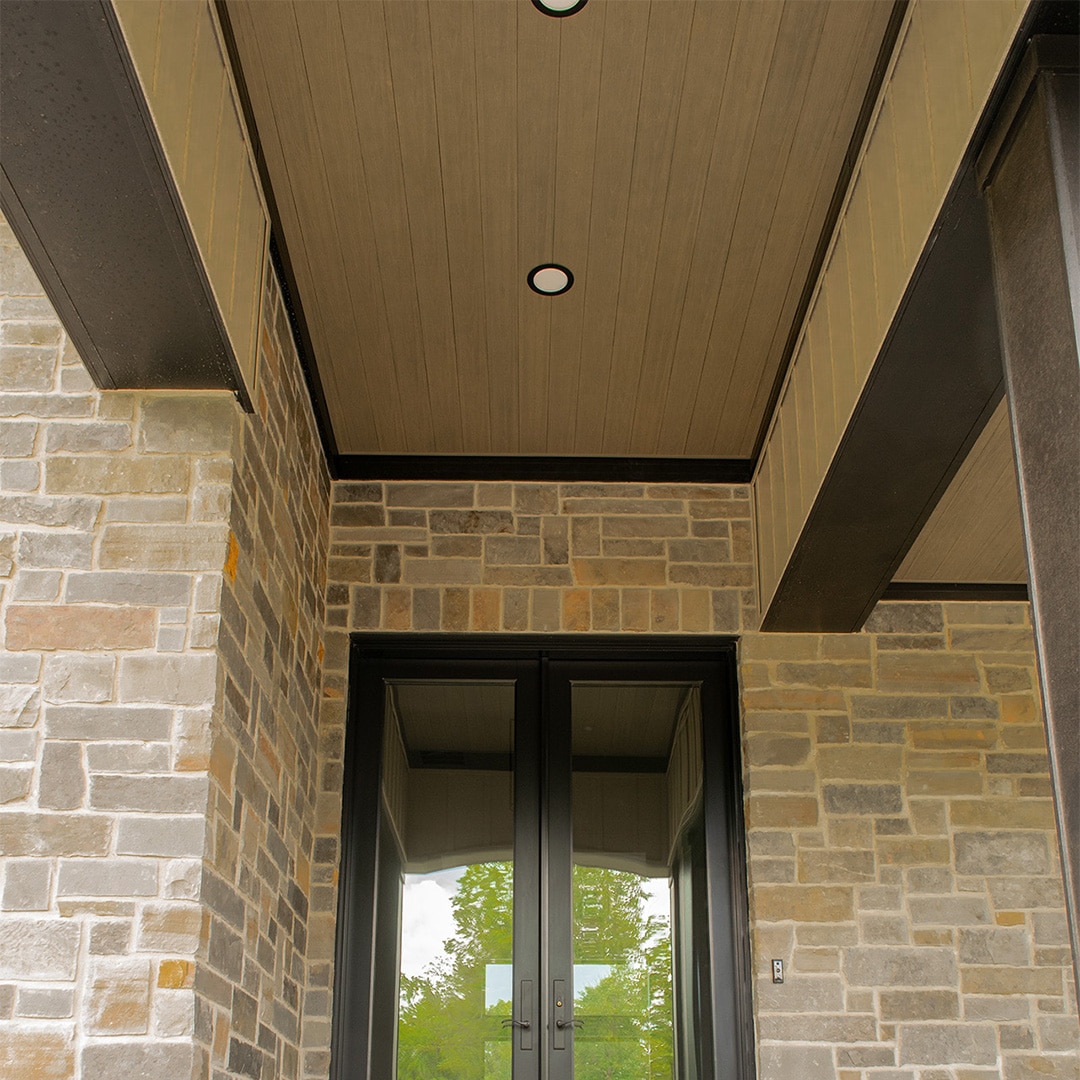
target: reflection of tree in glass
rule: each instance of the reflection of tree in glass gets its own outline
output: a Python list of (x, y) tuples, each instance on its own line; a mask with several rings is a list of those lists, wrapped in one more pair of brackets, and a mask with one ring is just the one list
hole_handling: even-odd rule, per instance
[[(672, 1075), (671, 960), (667, 920), (644, 915), (646, 895), (642, 879), (632, 873), (579, 866), (574, 868), (575, 963), (608, 965), (610, 972), (576, 995), (575, 1012), (587, 1025), (576, 1033), (575, 1080), (669, 1080)], [(510, 1001), (485, 1006), (486, 965), (512, 962), (512, 863), (489, 863), (469, 866), (462, 872), (452, 904), (456, 935), (445, 943), (445, 956), (416, 977), (401, 976), (398, 1080), (511, 1080), (511, 1036), (499, 1022), (512, 1014)]]

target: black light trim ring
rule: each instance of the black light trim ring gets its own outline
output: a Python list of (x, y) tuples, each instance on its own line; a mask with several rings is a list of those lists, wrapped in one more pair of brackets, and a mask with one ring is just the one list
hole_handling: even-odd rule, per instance
[[(545, 263), (537, 266), (530, 270), (527, 276), (527, 283), (532, 290), (540, 295), (548, 297), (561, 295), (567, 292), (574, 284), (574, 275), (568, 268), (560, 264), (552, 263)], [(540, 288), (535, 284), (535, 277), (539, 272), (551, 269), (557, 270), (566, 275), (567, 280), (565, 285), (559, 290), (551, 291)]]
[(544, 4), (542, 0), (532, 0), (533, 5), (543, 14), (551, 17), (560, 18), (572, 15), (580, 11), (586, 4), (589, 0), (579, 0), (573, 5), (564, 9), (553, 9)]

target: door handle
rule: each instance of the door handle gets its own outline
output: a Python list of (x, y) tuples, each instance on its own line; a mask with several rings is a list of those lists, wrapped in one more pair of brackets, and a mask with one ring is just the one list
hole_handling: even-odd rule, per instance
[(568, 1028), (578, 1028), (583, 1027), (585, 1022), (581, 1019), (572, 1018), (570, 1019), (556, 1019), (556, 1027), (561, 1030)]
[(516, 1020), (511, 1017), (502, 1019), (501, 1024), (502, 1027), (517, 1027), (523, 1029), (531, 1029), (531, 1021), (527, 1020)]

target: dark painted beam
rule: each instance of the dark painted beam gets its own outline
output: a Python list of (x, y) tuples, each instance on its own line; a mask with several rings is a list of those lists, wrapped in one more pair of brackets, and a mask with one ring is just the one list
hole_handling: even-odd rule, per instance
[(763, 630), (848, 632), (860, 629), (1000, 400), (1003, 380), (985, 211), (977, 192), (973, 169), (969, 168), (953, 189), (911, 283), (763, 621)]
[(538, 482), (580, 482), (749, 484), (754, 464), (746, 459), (677, 458), (530, 455), (446, 455), (340, 454), (336, 463), (336, 478), (348, 480), (505, 481)]
[(0, 204), (59, 316), (96, 383), (103, 388), (226, 388), (240, 393), (242, 385), (228, 338), (111, 5), (107, 0), (70, 0), (64, 3), (6, 0), (0, 7)]
[(1080, 845), (1080, 347), (1080, 82), (1077, 37), (1034, 38), (997, 126), (979, 162), (979, 174), (986, 187), (1015, 454), (1017, 461), (1039, 670), (1058, 823), (1077, 986), (1080, 993)]

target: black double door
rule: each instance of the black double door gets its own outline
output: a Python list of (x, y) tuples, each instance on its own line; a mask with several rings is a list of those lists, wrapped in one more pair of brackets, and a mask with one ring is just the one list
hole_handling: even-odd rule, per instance
[(605, 1080), (691, 1080), (748, 1076), (750, 1054), (745, 900), (730, 648), (690, 649), (642, 642), (628, 657), (626, 644), (412, 639), (360, 639), (354, 646), (346, 763), (332, 1076), (383, 1080)]

